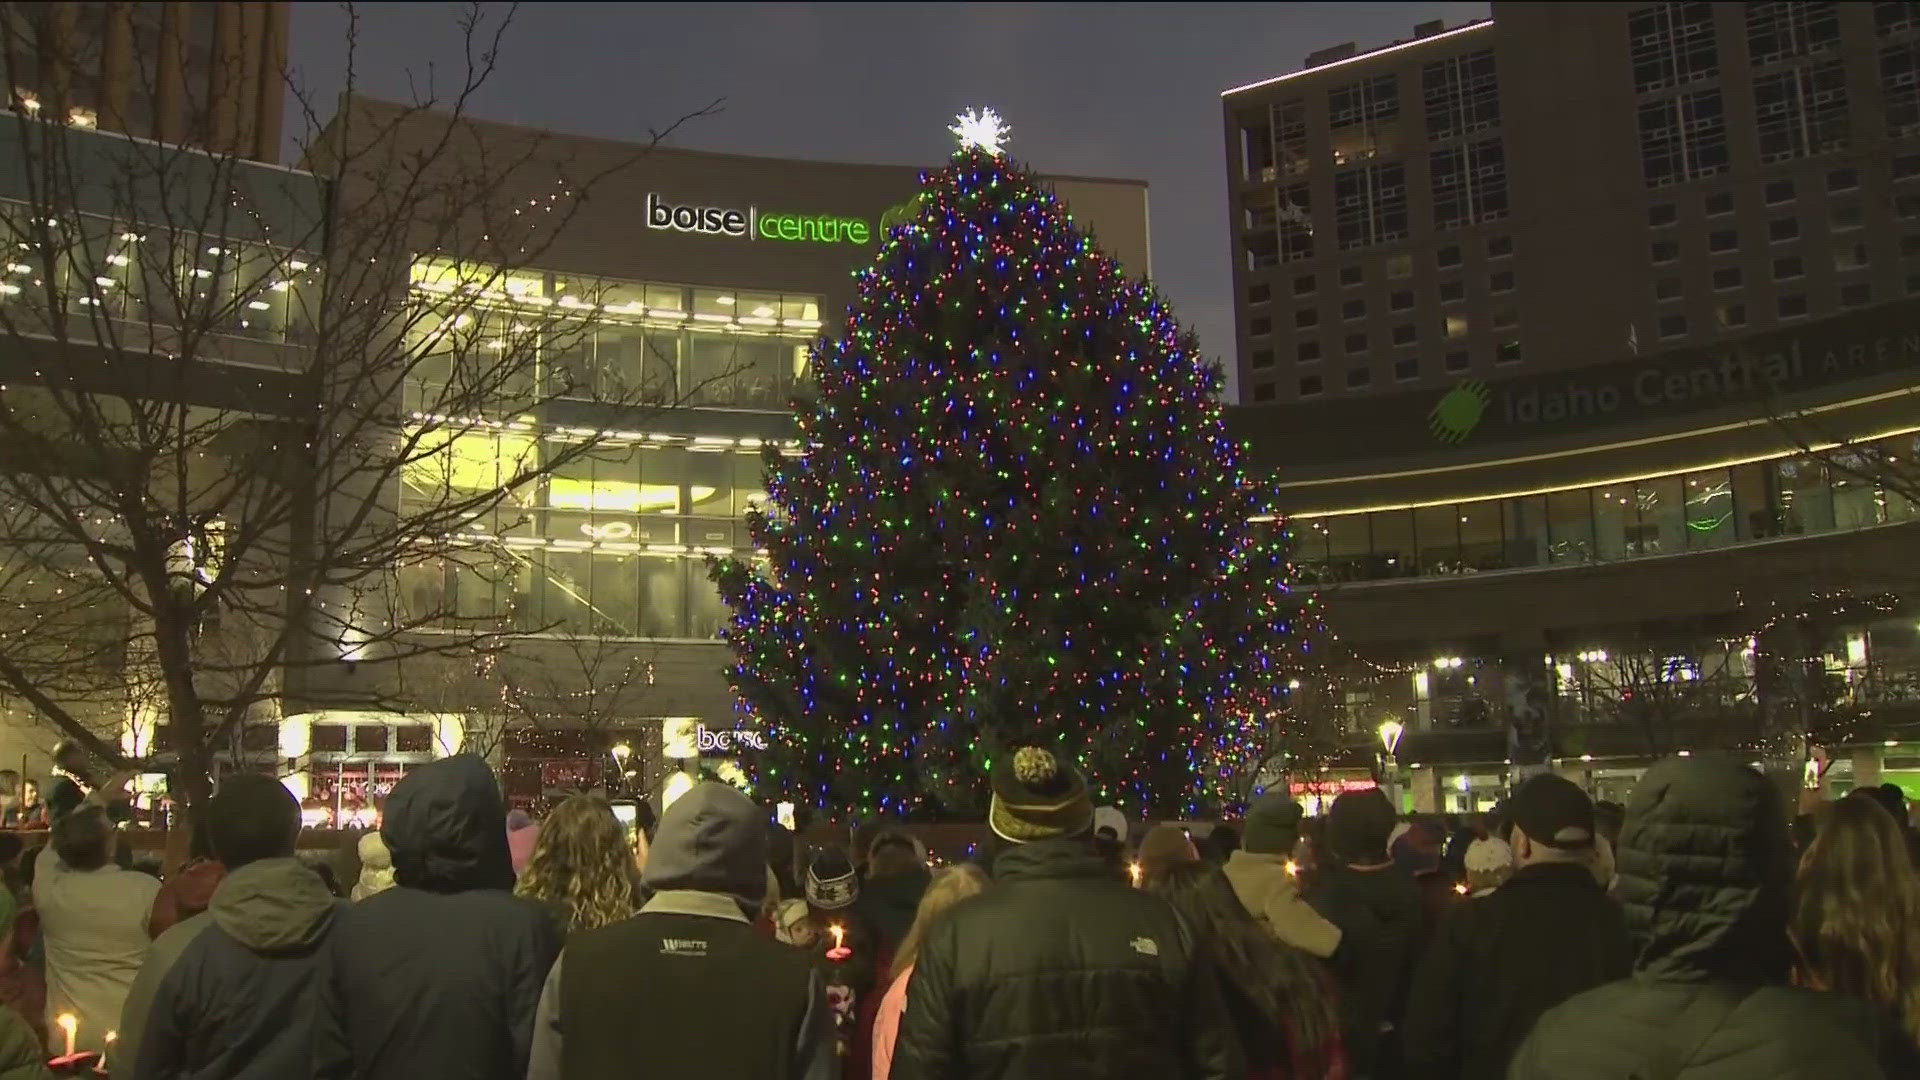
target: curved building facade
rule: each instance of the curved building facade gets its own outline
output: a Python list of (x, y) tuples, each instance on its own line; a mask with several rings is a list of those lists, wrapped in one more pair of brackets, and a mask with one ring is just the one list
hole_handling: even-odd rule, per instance
[[(1347, 45), (1315, 54), (1302, 70), (1225, 93), (1244, 405), (1233, 421), (1279, 485), (1303, 587), (1320, 592), (1348, 657), (1326, 687), (1302, 687), (1295, 709), (1348, 741), (1350, 772), (1295, 783), (1306, 795), (1372, 774), (1401, 784), (1410, 804), (1443, 811), (1485, 808), (1520, 767), (1553, 766), (1605, 797), (1622, 798), (1647, 761), (1667, 753), (1733, 749), (1780, 767), (1801, 761), (1830, 786), (1898, 781), (1920, 795), (1920, 659), (1911, 564), (1920, 522), (1920, 302), (1906, 297), (1920, 286), (1920, 143), (1894, 72), (1920, 32), (1887, 10), (1841, 5), (1511, 5), (1465, 27), (1421, 26), (1412, 39), (1364, 54)], [(1817, 83), (1828, 92), (1781, 105), (1778, 88)], [(1376, 733), (1405, 725), (1391, 754)]]

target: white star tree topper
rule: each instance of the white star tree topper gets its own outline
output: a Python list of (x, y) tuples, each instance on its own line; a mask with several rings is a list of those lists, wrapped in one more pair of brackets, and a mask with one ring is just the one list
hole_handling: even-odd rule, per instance
[(956, 116), (956, 121), (948, 130), (957, 137), (961, 150), (977, 148), (992, 156), (1003, 154), (1011, 129), (993, 108), (968, 109)]

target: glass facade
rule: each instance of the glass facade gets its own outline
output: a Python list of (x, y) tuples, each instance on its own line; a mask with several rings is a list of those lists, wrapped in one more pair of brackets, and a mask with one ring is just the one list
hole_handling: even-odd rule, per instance
[(1318, 584), (1460, 574), (1669, 555), (1779, 538), (1851, 530), (1914, 519), (1915, 507), (1905, 496), (1873, 483), (1874, 462), (1908, 460), (1920, 447), (1920, 439), (1906, 434), (1861, 449), (1858, 462), (1847, 456), (1791, 457), (1554, 492), (1400, 509), (1304, 517), (1290, 523), (1302, 582)]
[[(50, 303), (63, 308), (69, 315), (208, 332), (275, 343), (311, 343), (321, 293), (318, 271), (305, 257), (285, 249), (212, 237), (194, 230), (175, 231), (117, 223), (89, 214), (35, 222), (24, 204), (0, 201), (0, 233), (8, 250), (0, 268), (0, 303), (41, 314)], [(34, 316), (12, 315), (20, 332), (35, 332)], [(65, 253), (56, 259), (45, 255), (56, 246)]]
[[(458, 314), (435, 316), (435, 297), (466, 287), (476, 273), (446, 260), (422, 259), (413, 266), (414, 292), (423, 302), (423, 315), (411, 321), (410, 332), (426, 337), (460, 335), (467, 339), (448, 345), (448, 355), (473, 355), (520, 332), (540, 334), (539, 342), (515, 341), (515, 349), (531, 345), (546, 396), (644, 404), (786, 410), (793, 388), (805, 373), (809, 344), (819, 335), (821, 298), (815, 295), (578, 278), (538, 270), (497, 276), (482, 303), (457, 301)], [(427, 386), (438, 372), (423, 364), (416, 381)]]
[[(448, 613), (460, 620), (484, 620), (518, 632), (563, 632), (610, 637), (710, 638), (720, 631), (728, 612), (706, 574), (704, 555), (750, 550), (744, 514), (764, 501), (762, 453), (758, 439), (691, 439), (655, 434), (636, 440), (604, 440), (590, 454), (574, 456), (486, 519), (471, 520), (461, 533), (475, 548), (456, 556), (429, 559), (398, 569), (398, 609), (412, 619)], [(401, 499), (427, 506), (447, 505), (449, 491), (480, 490), (522, 455), (562, 453), (563, 440), (510, 431), (460, 435), (444, 453), (425, 458), (403, 475)]]

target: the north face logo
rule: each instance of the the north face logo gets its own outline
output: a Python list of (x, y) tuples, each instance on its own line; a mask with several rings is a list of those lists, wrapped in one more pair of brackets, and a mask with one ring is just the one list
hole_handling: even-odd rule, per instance
[(1146, 956), (1157, 957), (1159, 952), (1157, 944), (1152, 938), (1140, 937), (1132, 940), (1130, 944), (1135, 951)]

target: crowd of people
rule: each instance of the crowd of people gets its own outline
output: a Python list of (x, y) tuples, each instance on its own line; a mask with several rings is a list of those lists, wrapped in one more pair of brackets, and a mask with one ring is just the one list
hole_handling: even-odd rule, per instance
[[(0, 833), (0, 1078), (30, 1080), (94, 1069), (143, 1080), (248, 1078), (517, 1080), (725, 1076), (841, 1080), (1055, 1077), (1597, 1080), (1920, 1076), (1920, 887), (1905, 797), (1892, 787), (1860, 790), (1794, 820), (1772, 782), (1740, 762), (1699, 754), (1654, 765), (1625, 807), (1601, 803), (1556, 774), (1529, 777), (1491, 814), (1464, 820), (1400, 815), (1377, 789), (1344, 793), (1317, 819), (1280, 793), (1258, 798), (1235, 827), (1132, 826), (1113, 808), (1095, 808), (1086, 777), (1061, 753), (1030, 745), (996, 764), (983, 849), (942, 865), (909, 829), (858, 830), (852, 845), (794, 835), (733, 786), (699, 782), (636, 833), (596, 794), (569, 797), (539, 821), (507, 808), (485, 761), (463, 754), (414, 770), (391, 793), (379, 831), (357, 838), (349, 866), (301, 856), (299, 805), (274, 778), (230, 775), (193, 824), (190, 849), (159, 878), (117, 859), (123, 778), (93, 782), (73, 755), (44, 850), (24, 858), (16, 834)], [(16, 777), (0, 809), (21, 805)]]

